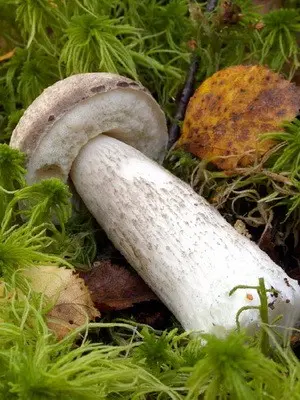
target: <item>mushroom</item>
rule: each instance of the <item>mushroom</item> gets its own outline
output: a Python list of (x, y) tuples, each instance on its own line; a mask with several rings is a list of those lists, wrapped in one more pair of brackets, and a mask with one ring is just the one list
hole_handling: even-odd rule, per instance
[[(162, 161), (168, 139), (165, 117), (159, 106), (146, 89), (138, 83), (114, 74), (92, 73), (75, 75), (56, 83), (44, 91), (28, 108), (12, 135), (11, 146), (27, 153), (27, 178), (30, 183), (54, 176), (66, 181), (70, 175), (77, 192), (115, 246), (174, 314), (185, 329), (222, 334), (236, 327), (236, 315), (242, 307), (256, 306), (260, 305), (258, 292), (254, 287), (258, 285), (259, 278), (263, 278), (267, 289), (276, 288), (277, 294), (268, 292), (269, 312), (270, 321), (282, 314), (279, 324), (283, 326), (293, 326), (300, 316), (300, 290), (296, 281), (289, 278), (257, 245), (238, 233), (208, 202), (193, 191), (191, 187), (174, 176), (153, 160)], [(256, 329), (260, 322), (258, 309), (249, 308), (239, 315), (240, 325), (250, 330)], [(237, 284), (249, 287), (235, 291), (230, 297), (230, 292)]]

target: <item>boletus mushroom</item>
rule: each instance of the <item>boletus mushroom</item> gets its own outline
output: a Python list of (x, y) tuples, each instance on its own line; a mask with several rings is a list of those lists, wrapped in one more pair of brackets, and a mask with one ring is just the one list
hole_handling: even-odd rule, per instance
[[(175, 315), (185, 329), (217, 333), (222, 333), (235, 328), (237, 312), (243, 307), (260, 305), (256, 288), (239, 289), (229, 297), (229, 293), (236, 285), (257, 286), (259, 278), (264, 278), (266, 289), (275, 288), (278, 294), (268, 293), (270, 321), (282, 313), (281, 326), (293, 326), (300, 314), (300, 290), (298, 285), (255, 244), (232, 228), (217, 211), (187, 185), (152, 160), (162, 160), (167, 144), (167, 129), (164, 115), (158, 104), (144, 87), (137, 83), (117, 75), (101, 73), (75, 75), (60, 81), (45, 90), (27, 109), (13, 133), (10, 146), (19, 149), (27, 154), (28, 181), (32, 182), (54, 176), (66, 181), (69, 175), (77, 191), (88, 208), (114, 244), (153, 290)], [(240, 314), (241, 327), (255, 329), (260, 322), (258, 309), (249, 309)]]

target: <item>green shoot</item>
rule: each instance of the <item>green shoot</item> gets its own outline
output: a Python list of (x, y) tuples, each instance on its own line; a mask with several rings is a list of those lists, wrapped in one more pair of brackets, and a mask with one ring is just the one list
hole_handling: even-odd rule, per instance
[[(25, 109), (42, 91), (46, 87), (52, 84), (59, 79), (58, 64), (53, 56), (45, 54), (44, 50), (33, 46), (29, 49), (17, 49), (12, 59), (7, 62), (2, 66), (0, 66), (0, 74), (5, 74), (5, 79), (3, 79), (3, 88), (9, 96), (8, 103), (3, 93), (3, 100), (1, 97), (1, 89), (0, 92), (0, 103), (7, 108), (6, 114), (8, 118), (6, 130), (6, 135), (1, 137), (3, 141), (11, 132), (22, 113), (19, 104), (22, 103), (22, 109)], [(45, 65), (49, 66), (45, 70)]]
[(295, 9), (281, 9), (272, 11), (263, 17), (263, 22), (264, 26), (261, 33), (262, 46), (260, 63), (266, 63), (273, 69), (277, 71), (281, 71), (285, 63), (291, 64), (290, 77), (292, 77), (296, 69), (299, 67), (297, 35), (300, 31), (300, 13)]
[(300, 122), (298, 119), (294, 119), (292, 123), (285, 123), (283, 126), (285, 131), (274, 133), (270, 133), (262, 136), (266, 138), (272, 139), (279, 142), (280, 144), (276, 153), (272, 156), (273, 162), (271, 168), (275, 173), (284, 172), (288, 173), (292, 179), (300, 179)]
[(25, 203), (25, 209), (21, 209), (15, 214), (24, 216), (28, 221), (29, 226), (38, 226), (44, 224), (51, 223), (56, 220), (63, 231), (66, 223), (71, 215), (71, 206), (70, 199), (71, 195), (69, 189), (63, 182), (56, 178), (51, 178), (53, 179), (44, 180), (31, 186), (25, 187), (18, 191), (8, 206), (8, 211), (14, 210), (17, 204)]
[[(181, 45), (182, 39), (187, 38), (189, 33), (191, 34), (191, 25), (187, 17), (187, 4), (186, 0), (174, 0), (167, 2), (152, 0), (148, 0), (138, 6), (136, 10), (143, 15), (147, 15), (147, 19), (145, 18), (139, 21), (143, 28), (148, 31), (148, 37), (145, 37), (145, 43), (149, 42), (152, 48), (157, 48), (162, 40), (164, 39), (169, 50), (174, 51), (181, 51), (183, 50)], [(125, 18), (131, 21), (131, 23), (135, 24), (134, 20), (138, 16), (131, 13), (136, 11), (132, 10), (128, 13), (128, 8), (123, 11)], [(129, 0), (129, 9), (134, 6), (131, 5)]]
[(93, 225), (93, 221), (86, 210), (80, 210), (80, 214), (78, 210), (73, 210), (72, 216), (65, 225), (65, 229), (63, 232), (52, 228), (51, 230), (53, 242), (50, 248), (50, 252), (59, 255), (70, 262), (78, 269), (86, 269), (96, 257), (96, 247), (95, 232), (96, 230)]
[(286, 206), (288, 210), (287, 217), (293, 216), (298, 222), (300, 215), (300, 182), (296, 181), (294, 184), (295, 188), (295, 190), (294, 194), (287, 199), (283, 200), (282, 203)]
[[(26, 171), (23, 166), (25, 159), (25, 155), (17, 150), (11, 148), (5, 144), (0, 144), (0, 198), (1, 202), (0, 213), (0, 233), (1, 253), (3, 257), (2, 265), (7, 264), (7, 269), (12, 270), (22, 265), (22, 251), (24, 255), (24, 265), (37, 262), (40, 258), (44, 262), (52, 262), (50, 258), (40, 257), (43, 251), (53, 255), (53, 259), (61, 263), (61, 258), (83, 265), (89, 264), (94, 259), (96, 252), (95, 240), (93, 236), (93, 228), (86, 212), (80, 217), (75, 213), (71, 219), (72, 206), (70, 200), (71, 194), (67, 186), (57, 179), (46, 180), (31, 186), (26, 186), (25, 179)], [(12, 242), (8, 241), (6, 234), (8, 231), (12, 238)], [(38, 253), (30, 253), (31, 250), (38, 251)]]
[[(7, 141), (9, 139), (12, 132), (18, 123), (24, 112), (23, 108), (22, 110), (17, 109), (19, 110), (12, 111), (8, 117), (7, 125), (4, 131), (4, 135), (0, 139), (1, 140)], [(1, 130), (1, 125), (0, 128)]]
[[(16, 21), (22, 24), (22, 34), (27, 40), (27, 48), (29, 48), (36, 37), (38, 37), (41, 42), (50, 53), (56, 50), (51, 39), (51, 34), (56, 40), (55, 35), (56, 31), (62, 27), (62, 23), (65, 22), (62, 14), (60, 11), (59, 4), (61, 7), (64, 2), (60, 0), (47, 1), (41, 0), (32, 1), (28, 0), (23, 1), (21, 0), (8, 0), (7, 3), (17, 7), (16, 10)], [(51, 26), (51, 32), (47, 29)]]
[[(8, 204), (12, 197), (12, 194), (7, 193), (7, 191), (13, 191), (25, 185), (25, 171), (24, 167), (25, 159), (25, 155), (21, 153), (17, 150), (11, 149), (8, 145), (4, 144), (0, 144), (0, 222), (2, 221)], [(1, 188), (6, 190), (1, 190)]]
[(203, 349), (203, 358), (196, 363), (187, 382), (189, 390), (186, 400), (195, 400), (202, 396), (206, 399), (219, 399), (253, 400), (267, 398), (279, 399), (282, 392), (282, 371), (281, 366), (268, 358), (256, 347), (252, 344), (248, 337), (242, 332), (232, 332), (224, 340), (210, 335), (204, 335), (203, 337), (207, 342)]
[[(238, 331), (240, 331), (240, 327), (239, 318), (242, 312), (247, 311), (245, 310), (255, 309), (259, 311), (261, 322), (262, 324), (267, 325), (269, 324), (268, 315), (268, 302), (267, 293), (276, 293), (275, 289), (266, 289), (263, 278), (259, 278), (259, 282), (258, 286), (250, 286), (240, 285), (236, 286), (230, 291), (229, 296), (230, 296), (238, 290), (241, 289), (254, 289), (257, 291), (260, 301), (260, 305), (256, 306), (247, 306), (243, 307), (237, 312), (236, 317), (236, 323)], [(269, 353), (269, 343), (268, 336), (265, 330), (261, 328), (261, 333), (260, 344), (262, 353), (266, 355)]]
[[(161, 336), (158, 336), (147, 328), (142, 328), (141, 334), (143, 338), (143, 342), (135, 351), (135, 359), (144, 360), (145, 368), (149, 369), (158, 376), (163, 371), (172, 368), (177, 368), (184, 364), (184, 360), (180, 353), (176, 354), (176, 350), (181, 338), (178, 334), (178, 330), (174, 329), (170, 332), (167, 331), (163, 332)], [(181, 334), (182, 338), (184, 338), (185, 334)]]
[(0, 186), (8, 191), (12, 191), (20, 188), (25, 185), (25, 175), (26, 171), (24, 167), (25, 161), (25, 155), (19, 151), (12, 148), (5, 144), (0, 144)]
[[(88, 14), (73, 17), (66, 31), (67, 38), (66, 43), (62, 50), (61, 57), (61, 63), (65, 63), (67, 75), (82, 72), (99, 71), (112, 72), (116, 73), (121, 72), (137, 80), (137, 75), (135, 65), (131, 56), (130, 52), (124, 43), (135, 41), (138, 35), (138, 30), (130, 25), (122, 24), (120, 19), (111, 19), (107, 16), (96, 16)], [(122, 41), (117, 38), (122, 37)]]
[(199, 160), (191, 154), (187, 153), (180, 149), (169, 152), (167, 156), (164, 161), (164, 166), (176, 175), (180, 176), (181, 179), (189, 183), (190, 183), (191, 177), (193, 173), (199, 162)]
[[(33, 59), (29, 52), (28, 57), (22, 66), (19, 77), (19, 83), (17, 87), (17, 92), (24, 106), (25, 107), (29, 106), (34, 99), (42, 92), (46, 85), (54, 83), (59, 77), (58, 71), (58, 67), (54, 59), (49, 56), (38, 50)], [(45, 62), (48, 66), (48, 70), (45, 70)]]
[(48, 254), (47, 251), (52, 242), (51, 238), (47, 236), (46, 228), (42, 226), (35, 227), (25, 224), (19, 227), (13, 227), (7, 230), (2, 226), (0, 234), (0, 276), (3, 276), (9, 280), (13, 273), (18, 269), (34, 265), (46, 265), (50, 264), (71, 266), (66, 261), (59, 257), (54, 255)]

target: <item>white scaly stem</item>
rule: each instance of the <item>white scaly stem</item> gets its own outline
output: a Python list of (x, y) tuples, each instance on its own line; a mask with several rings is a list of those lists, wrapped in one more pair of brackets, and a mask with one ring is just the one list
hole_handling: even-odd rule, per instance
[[(236, 312), (242, 307), (259, 305), (258, 293), (253, 289), (238, 290), (229, 298), (229, 291), (236, 285), (258, 285), (258, 279), (263, 276), (267, 288), (273, 287), (280, 292), (277, 298), (269, 295), (270, 310), (270, 319), (283, 313), (284, 317), (279, 324), (292, 327), (299, 316), (300, 308), (300, 291), (297, 282), (291, 279), (256, 245), (247, 238), (242, 236), (224, 220), (220, 214), (186, 184), (135, 149), (115, 139), (101, 135), (84, 146), (72, 166), (71, 177), (78, 193), (116, 247), (169, 308), (187, 331), (191, 329), (220, 334), (235, 327)], [(258, 310), (247, 310), (240, 315), (241, 325), (252, 329), (257, 327), (259, 320)]]

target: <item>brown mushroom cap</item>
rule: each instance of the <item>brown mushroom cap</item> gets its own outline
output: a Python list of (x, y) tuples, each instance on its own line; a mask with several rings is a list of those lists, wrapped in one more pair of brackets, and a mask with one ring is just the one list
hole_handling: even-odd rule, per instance
[(102, 133), (116, 138), (136, 148), (152, 159), (161, 161), (166, 148), (167, 138), (167, 128), (164, 113), (148, 91), (139, 83), (115, 74), (105, 73), (88, 73), (74, 75), (58, 82), (45, 90), (28, 108), (19, 122), (12, 135), (10, 145), (26, 153), (28, 158), (28, 180), (32, 182), (52, 176), (66, 180), (73, 162), (80, 150), (89, 140)]

